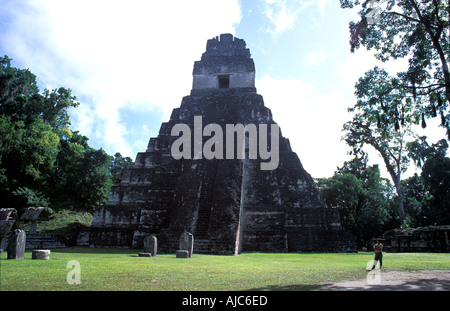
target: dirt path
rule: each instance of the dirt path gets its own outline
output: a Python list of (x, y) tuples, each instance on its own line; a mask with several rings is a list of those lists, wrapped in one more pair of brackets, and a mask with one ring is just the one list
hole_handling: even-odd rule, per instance
[(323, 285), (319, 290), (326, 291), (352, 290), (361, 291), (450, 291), (450, 271), (446, 270), (442, 271), (438, 270), (408, 271), (390, 271), (376, 270), (369, 273), (367, 278), (361, 280), (345, 281)]

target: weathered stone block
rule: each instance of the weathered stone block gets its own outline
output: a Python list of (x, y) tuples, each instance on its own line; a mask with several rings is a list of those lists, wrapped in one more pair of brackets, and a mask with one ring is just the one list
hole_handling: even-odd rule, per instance
[(33, 250), (32, 253), (32, 259), (45, 260), (49, 260), (50, 252), (52, 251), (48, 250)]
[(190, 257), (189, 251), (185, 250), (177, 250), (176, 253), (176, 258), (190, 258), (191, 256)]

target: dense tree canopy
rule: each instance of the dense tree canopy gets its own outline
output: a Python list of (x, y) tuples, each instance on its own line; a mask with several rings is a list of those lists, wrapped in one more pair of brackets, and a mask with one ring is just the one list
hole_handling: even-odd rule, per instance
[(398, 73), (398, 77), (390, 83), (389, 88), (395, 89), (400, 93), (404, 93), (404, 97), (412, 99), (414, 103), (410, 108), (415, 115), (422, 118), (441, 116), (441, 125), (446, 128), (450, 140), (450, 118), (449, 114), (450, 94), (450, 75), (449, 68), (450, 46), (450, 25), (449, 20), (450, 6), (448, 1), (436, 0), (425, 1), (409, 0), (340, 0), (341, 8), (359, 8), (360, 21), (350, 23), (350, 40), (351, 52), (363, 46), (368, 49), (375, 49), (377, 58), (383, 61), (407, 57), (409, 61), (409, 67), (407, 71)]
[(88, 138), (70, 130), (69, 109), (76, 108), (79, 104), (75, 96), (73, 96), (70, 89), (60, 88), (52, 91), (46, 90), (41, 93), (37, 86), (36, 76), (28, 70), (11, 67), (11, 60), (6, 56), (0, 58), (0, 198), (3, 207), (21, 208), (32, 205), (48, 206), (54, 209), (72, 207), (92, 211), (96, 206), (105, 202), (112, 183), (117, 181), (125, 164), (130, 165), (131, 159), (124, 158), (119, 153), (113, 158), (101, 149), (96, 150), (88, 145)]
[(317, 182), (321, 195), (330, 207), (338, 209), (341, 219), (341, 223), (344, 228), (352, 233), (358, 248), (368, 247), (373, 238), (378, 237), (386, 231), (393, 228), (398, 228), (402, 222), (405, 226), (416, 227), (435, 225), (448, 225), (450, 221), (450, 158), (446, 157), (446, 152), (448, 145), (444, 139), (430, 146), (426, 142), (417, 140), (410, 144), (410, 152), (415, 154), (414, 158), (423, 157), (423, 169), (421, 175), (417, 174), (402, 181), (405, 222), (401, 221), (397, 212), (398, 198), (389, 180), (382, 178), (377, 165), (369, 166), (367, 154), (362, 152), (354, 154), (354, 158), (350, 161), (345, 162), (343, 166), (337, 169), (333, 177), (318, 179)]
[(318, 184), (321, 195), (326, 201), (329, 207), (337, 208), (340, 214), (342, 227), (351, 232), (358, 247), (365, 247), (371, 239), (380, 235), (396, 222), (394, 214), (392, 213), (393, 199), (392, 187), (388, 180), (381, 177), (378, 166), (367, 166), (367, 156), (365, 155), (358, 157), (358, 153), (353, 160), (345, 163), (342, 168), (339, 168), (331, 178), (319, 179)]
[(446, 156), (449, 145), (446, 140), (440, 140), (435, 144), (429, 145), (424, 136), (409, 145), (411, 156), (418, 166), (422, 167), (422, 171), (420, 176), (415, 176), (407, 180), (407, 185), (406, 189), (415, 191), (410, 196), (423, 204), (419, 210), (421, 218), (414, 221), (422, 225), (428, 225), (436, 223), (445, 224), (450, 223), (450, 159)]

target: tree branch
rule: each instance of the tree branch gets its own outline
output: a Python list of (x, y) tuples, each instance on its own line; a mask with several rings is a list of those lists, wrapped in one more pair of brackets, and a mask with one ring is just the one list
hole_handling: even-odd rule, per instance
[(434, 47), (438, 54), (441, 61), (445, 82), (446, 92), (446, 97), (448, 102), (450, 103), (450, 73), (448, 65), (446, 59), (445, 55), (439, 42), (439, 37), (442, 31), (438, 28), (437, 34), (433, 34), (430, 23), (423, 19), (422, 15), (419, 8), (414, 0), (410, 0), (411, 5), (413, 6), (420, 20), (424, 20), (424, 24), (427, 32), (431, 38)]
[(386, 12), (389, 14), (397, 15), (402, 17), (408, 20), (423, 24), (423, 22), (419, 20), (408, 16), (397, 12)]
[(413, 89), (413, 88), (420, 89), (430, 88), (436, 86), (438, 86), (438, 88), (443, 87), (445, 87), (445, 84), (441, 83), (435, 83), (437, 84), (433, 84), (426, 86), (412, 86), (402, 85), (402, 87)]
[(439, 4), (437, 0), (433, 0), (433, 3), (435, 7), (435, 10), (432, 12), (435, 14), (437, 22), (438, 20), (439, 22), (439, 13), (438, 15), (439, 9)]

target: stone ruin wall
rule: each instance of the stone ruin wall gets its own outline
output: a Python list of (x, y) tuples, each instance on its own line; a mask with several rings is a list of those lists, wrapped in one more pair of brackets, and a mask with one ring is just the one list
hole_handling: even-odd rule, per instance
[[(439, 252), (450, 252), (450, 226), (431, 226), (429, 227), (401, 229), (395, 229), (385, 232), (379, 239), (383, 245), (385, 250), (391, 252)], [(374, 239), (373, 243), (375, 243), (377, 239)]]

